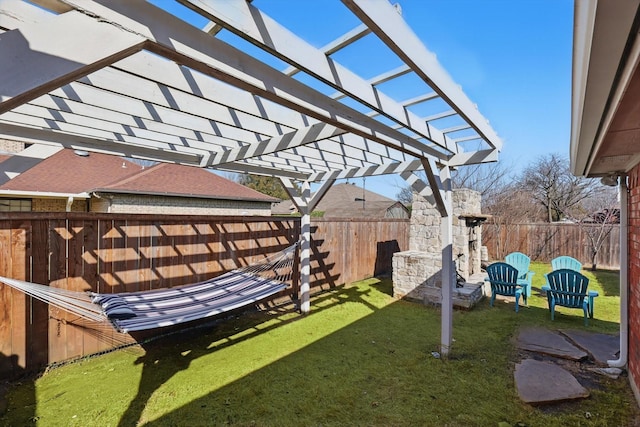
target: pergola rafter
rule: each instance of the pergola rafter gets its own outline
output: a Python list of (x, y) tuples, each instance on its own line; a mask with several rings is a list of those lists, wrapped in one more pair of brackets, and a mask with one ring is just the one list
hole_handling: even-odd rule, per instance
[[(443, 263), (449, 276), (451, 202), (449, 168), (496, 161), (502, 143), (485, 119), (406, 24), (397, 8), (385, 1), (351, 0), (335, 1), (341, 13), (347, 13), (361, 22), (317, 48), (259, 9), (260, 0), (177, 0), (206, 22), (203, 29), (182, 20), (165, 1), (161, 8), (147, 2), (124, 0), (4, 0), (0, 8), (0, 138), (102, 152), (234, 172), (279, 177), (302, 213), (302, 311), (308, 310), (309, 213), (336, 179), (399, 174), (435, 204), (443, 217)], [(364, 40), (376, 36), (402, 64), (367, 79), (338, 62), (335, 54), (344, 48), (357, 49)], [(281, 71), (233, 42), (239, 37), (287, 64)], [(414, 93), (394, 96), (391, 89), (406, 77), (416, 80), (411, 86)], [(450, 346), (450, 319), (443, 321), (443, 350)], [(478, 147), (470, 152), (462, 147), (469, 140)], [(315, 195), (311, 197), (310, 184), (321, 183)], [(450, 304), (451, 295), (443, 293), (443, 305)], [(423, 182), (415, 172), (425, 171), (427, 181)], [(438, 111), (418, 112), (423, 105)], [(291, 6), (304, 8), (304, 1)], [(231, 32), (236, 39), (226, 41)]]

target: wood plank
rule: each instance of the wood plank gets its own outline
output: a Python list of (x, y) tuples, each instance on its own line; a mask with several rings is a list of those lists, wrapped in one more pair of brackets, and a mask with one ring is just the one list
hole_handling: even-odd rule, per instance
[[(6, 285), (0, 285), (0, 377), (5, 378), (11, 378), (14, 374), (18, 374), (17, 370), (18, 366), (18, 356), (15, 352), (13, 342), (13, 337), (14, 319), (13, 312), (14, 308), (12, 303), (14, 290), (10, 287)], [(11, 221), (3, 219), (0, 223), (0, 275), (4, 277), (11, 277), (12, 269), (11, 234)]]
[[(19, 227), (21, 243), (26, 250), (27, 254), (31, 256), (31, 262), (27, 259), (14, 264), (14, 271), (22, 277), (29, 278), (28, 272), (31, 267), (31, 282), (49, 285), (48, 277), (49, 265), (48, 266), (49, 244), (48, 221), (42, 220), (33, 222), (27, 221), (21, 222)], [(49, 351), (49, 308), (47, 304), (31, 298), (30, 313), (25, 313), (28, 325), (26, 341), (29, 353), (27, 359), (28, 369), (37, 369), (50, 362), (48, 355)], [(17, 269), (22, 270), (17, 273)]]
[[(140, 50), (146, 40), (139, 35), (124, 31), (109, 23), (99, 21), (77, 11), (72, 11), (35, 24), (26, 24), (17, 29), (0, 34), (0, 57), (5, 58), (0, 63), (0, 75), (5, 76), (0, 82), (0, 113), (3, 113), (95, 70), (111, 64)], [(102, 42), (110, 39), (109, 43)]]
[[(34, 366), (30, 365), (31, 360), (30, 325), (29, 306), (31, 298), (16, 289), (11, 289), (11, 345), (12, 355), (17, 356), (17, 369), (22, 370), (28, 370)], [(32, 280), (27, 267), (32, 254), (31, 249), (33, 245), (31, 239), (33, 235), (29, 226), (19, 221), (11, 221), (10, 232), (9, 245), (11, 249), (10, 260), (11, 271), (9, 272), (8, 276), (15, 279), (24, 280)]]
[[(48, 279), (47, 284), (52, 287), (68, 289), (67, 279), (68, 275), (67, 262), (68, 240), (70, 236), (66, 226), (66, 221), (62, 219), (52, 219), (46, 223), (48, 227), (47, 231), (49, 244), (48, 273)], [(50, 316), (48, 332), (49, 336), (49, 352), (51, 360), (65, 360), (78, 355), (78, 338), (72, 328), (68, 327), (68, 322), (72, 322), (76, 316), (56, 307), (49, 307)]]
[(209, 0), (185, 0), (210, 19), (248, 41), (256, 44), (297, 68), (301, 69), (337, 90), (348, 94), (371, 109), (400, 124), (436, 144), (455, 153), (458, 148), (449, 145), (443, 135), (429, 130), (425, 122), (374, 86), (327, 55), (320, 49), (316, 48), (285, 28), (249, 2), (239, 3), (222, 2)]

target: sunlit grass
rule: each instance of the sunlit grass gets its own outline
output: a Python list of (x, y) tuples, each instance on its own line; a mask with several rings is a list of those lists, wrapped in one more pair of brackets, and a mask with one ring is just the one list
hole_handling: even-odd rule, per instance
[[(212, 425), (303, 426), (383, 425), (470, 426), (496, 426), (500, 422), (550, 426), (582, 425), (586, 426), (629, 425), (636, 415), (636, 404), (625, 377), (615, 380), (601, 380), (601, 390), (593, 390), (591, 398), (553, 410), (530, 407), (519, 400), (513, 382), (513, 370), (518, 357), (512, 341), (520, 327), (541, 326), (553, 329), (584, 329), (581, 311), (570, 311), (551, 322), (544, 298), (535, 292), (544, 282), (543, 274), (549, 265), (535, 264), (534, 292), (528, 306), (515, 313), (512, 302), (501, 302), (491, 309), (486, 299), (472, 310), (454, 312), (454, 340), (449, 359), (433, 357), (440, 343), (440, 310), (392, 298), (390, 281), (367, 280), (313, 297), (311, 314), (302, 317), (290, 309), (261, 313), (250, 313), (218, 323), (215, 327), (191, 331), (136, 348), (120, 351), (53, 370), (34, 382), (26, 382), (9, 393), (9, 408), (1, 422), (5, 425), (27, 425), (34, 420), (40, 425), (66, 426), (151, 425), (207, 426)], [(591, 284), (602, 294), (596, 303), (595, 316), (587, 330), (599, 332), (618, 331), (616, 299), (608, 290), (615, 278), (596, 274)]]

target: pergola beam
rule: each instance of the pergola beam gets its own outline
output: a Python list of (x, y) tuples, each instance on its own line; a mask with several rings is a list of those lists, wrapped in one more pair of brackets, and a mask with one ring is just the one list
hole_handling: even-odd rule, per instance
[(257, 143), (255, 143), (232, 150), (226, 151), (214, 156), (207, 162), (206, 166), (232, 162), (243, 159), (275, 153), (281, 150), (286, 150), (306, 144), (337, 136), (345, 133), (345, 131), (324, 123), (317, 124)]
[(448, 145), (442, 135), (430, 128), (419, 118), (363, 79), (324, 54), (322, 50), (315, 48), (282, 26), (260, 10), (246, 2), (223, 2), (211, 0), (178, 0), (184, 4), (199, 12), (204, 16), (222, 25), (228, 30), (256, 44), (297, 68), (317, 78), (336, 89), (347, 94), (373, 110), (400, 124), (452, 153), (456, 152), (455, 146)]
[(50, 130), (38, 129), (4, 123), (0, 123), (0, 138), (19, 141), (31, 144), (38, 144), (60, 146), (73, 149), (84, 149), (123, 156), (135, 157), (142, 159), (175, 163), (193, 166), (198, 166), (201, 161), (201, 156), (196, 154), (169, 151), (151, 147), (148, 148), (116, 141), (89, 138), (85, 136), (74, 135)]
[[(0, 114), (87, 74), (111, 64), (142, 49), (146, 41), (144, 37), (121, 29), (111, 24), (98, 21), (76, 11), (71, 11), (37, 24), (22, 24), (19, 29), (8, 31), (0, 34), (0, 77)], [(51, 34), (57, 34), (53, 39)]]
[[(360, 39), (370, 33), (372, 31), (363, 24), (362, 24), (334, 40), (321, 48), (320, 49), (327, 57), (338, 51)], [(300, 71), (297, 67), (290, 66), (284, 70), (283, 73), (290, 76), (294, 75)], [(223, 26), (217, 25), (221, 28)]]
[[(373, 2), (369, 0), (341, 0), (345, 5), (363, 22), (425, 82), (430, 86), (477, 131), (480, 136), (493, 148), (501, 149), (502, 142), (483, 116), (479, 112), (476, 107), (438, 62), (435, 55), (429, 51), (401, 17), (390, 3), (384, 2)], [(425, 71), (429, 69), (429, 74)]]
[[(241, 51), (221, 41), (216, 39), (146, 2), (130, 2), (122, 0), (113, 0), (108, 2), (110, 9), (105, 8), (90, 0), (86, 0), (81, 3), (87, 13), (97, 15), (98, 19), (114, 22), (122, 21), (122, 13), (127, 17), (128, 30), (145, 36), (151, 41), (146, 45), (150, 51), (183, 64), (205, 74), (320, 120), (342, 128), (350, 132), (406, 152), (414, 156), (431, 156), (441, 159), (446, 159), (447, 155), (439, 149), (427, 145), (399, 131), (393, 129), (345, 105), (330, 98), (294, 79), (283, 74)], [(439, 133), (436, 129), (428, 127), (432, 134)]]

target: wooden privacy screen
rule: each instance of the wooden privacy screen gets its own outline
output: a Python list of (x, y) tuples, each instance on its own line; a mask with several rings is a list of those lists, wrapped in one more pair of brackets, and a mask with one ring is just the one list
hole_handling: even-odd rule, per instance
[[(281, 250), (299, 239), (300, 218), (284, 217), (223, 217), (132, 215), (76, 213), (12, 213), (0, 217), (0, 275), (72, 290), (90, 290), (106, 293), (156, 289), (201, 281), (227, 270), (250, 264), (263, 257)], [(0, 285), (0, 378), (18, 375), (57, 362), (103, 351), (134, 340), (130, 336), (117, 333), (108, 325), (98, 325), (78, 319), (67, 313), (42, 303), (4, 285)], [(311, 268), (311, 287), (316, 290), (391, 272), (391, 259), (394, 252), (408, 249), (409, 220), (321, 220), (312, 223)], [(286, 294), (297, 298), (298, 288), (296, 283)]]

